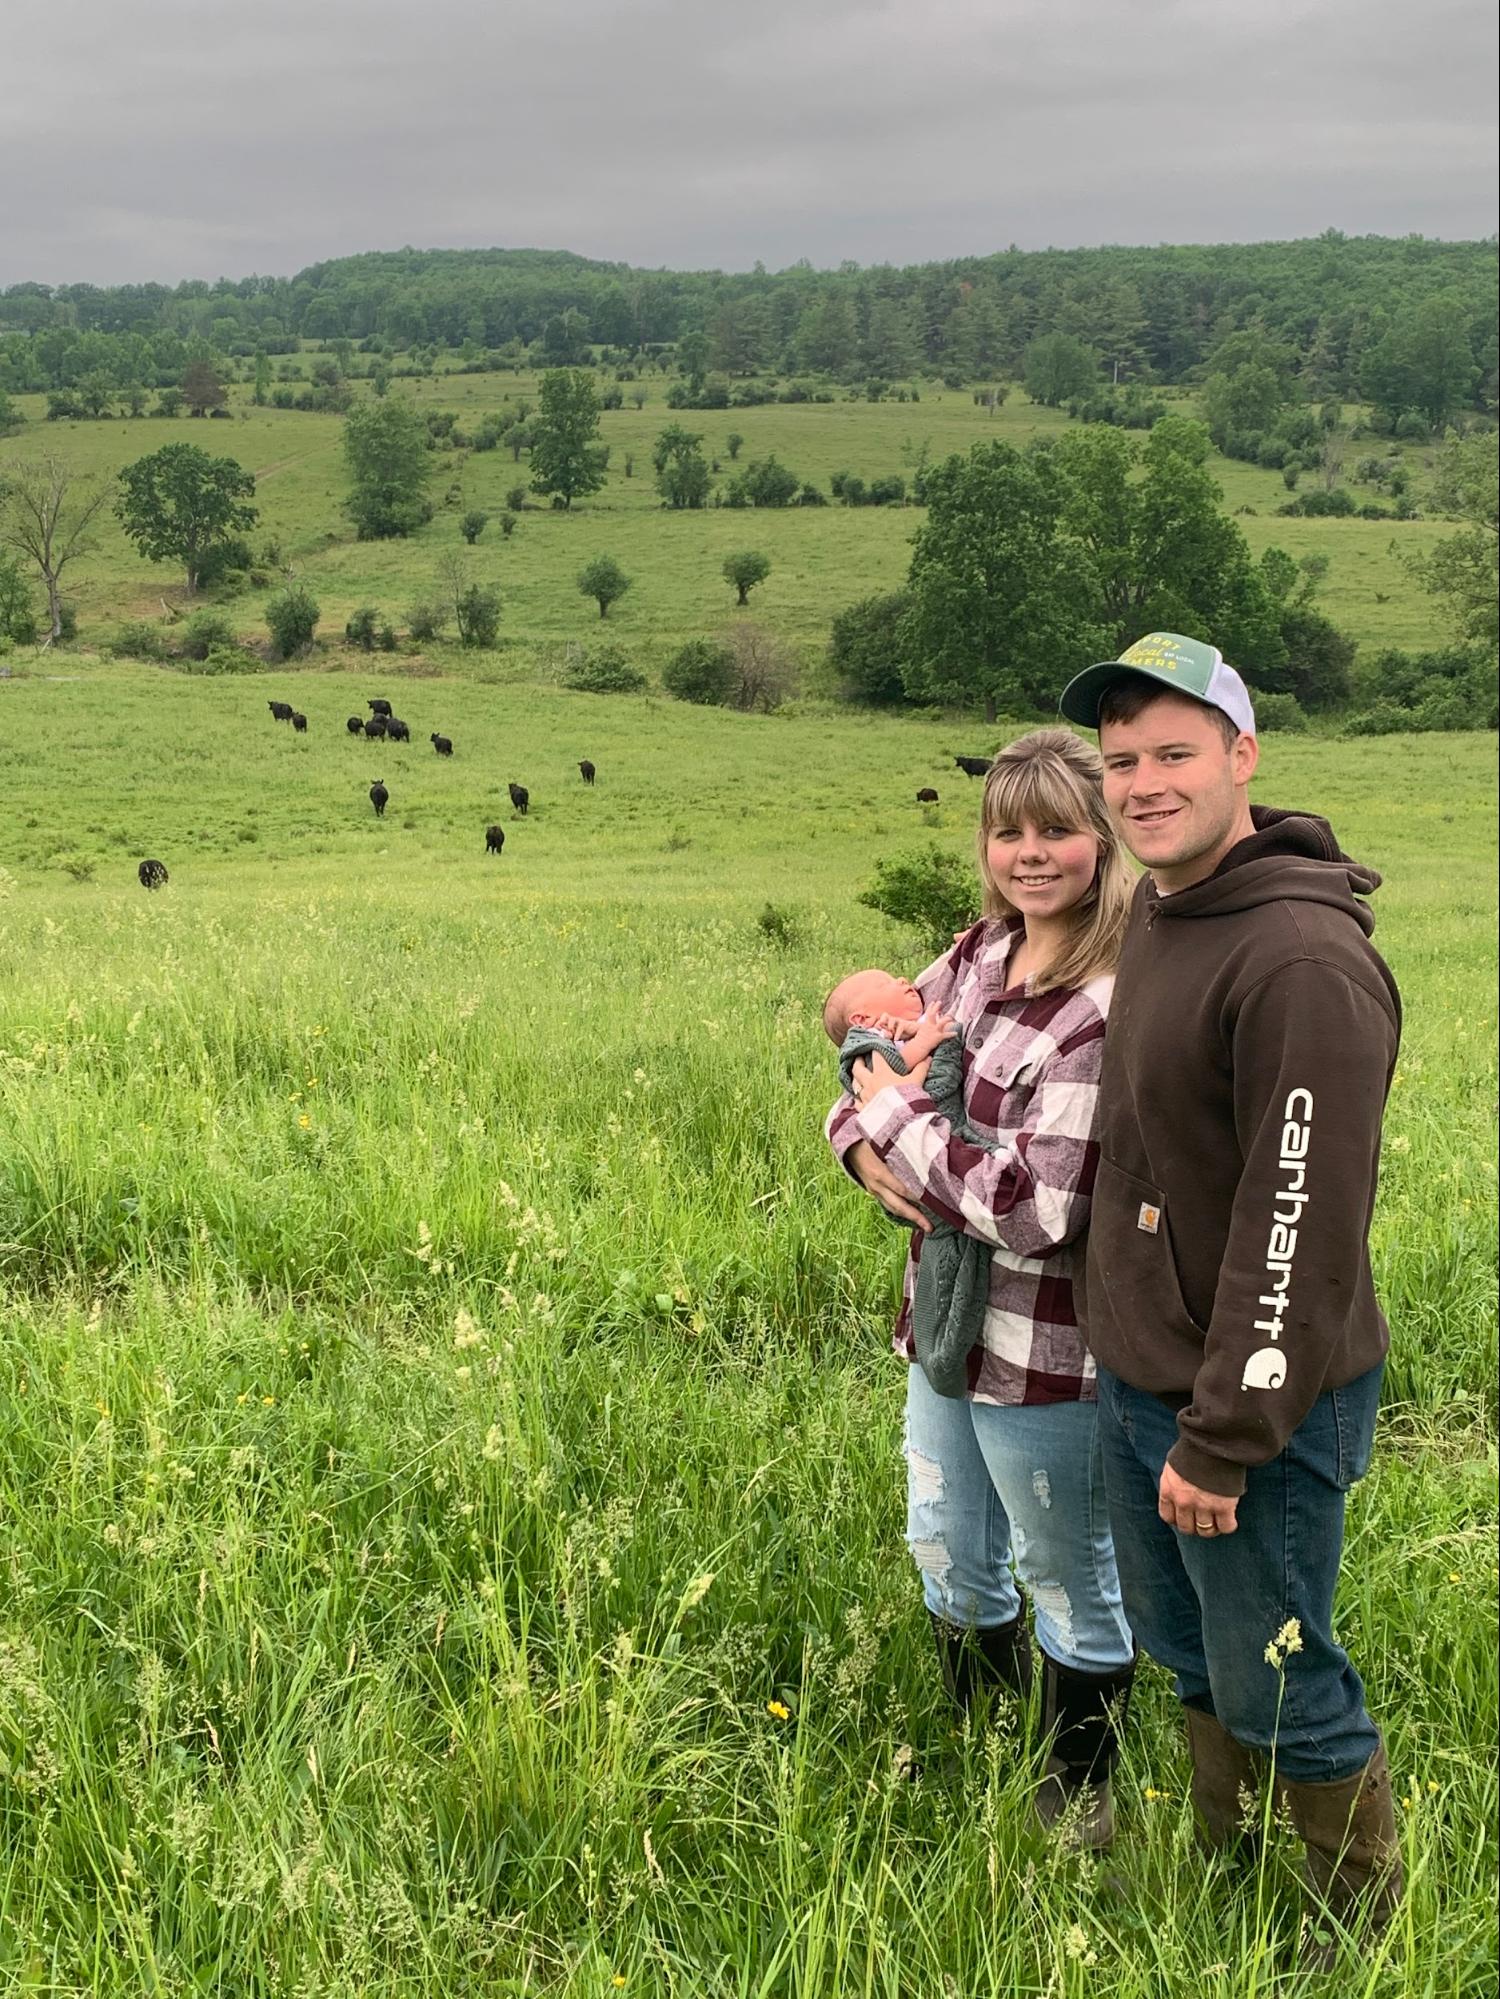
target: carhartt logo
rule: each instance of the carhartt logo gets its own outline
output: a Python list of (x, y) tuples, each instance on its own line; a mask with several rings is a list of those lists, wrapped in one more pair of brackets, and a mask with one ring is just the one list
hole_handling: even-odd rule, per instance
[(1241, 1389), (1278, 1389), (1287, 1379), (1287, 1356), (1281, 1341), (1291, 1301), (1290, 1288), (1301, 1214), (1310, 1197), (1305, 1187), (1314, 1103), (1312, 1093), (1301, 1086), (1291, 1092), (1285, 1102), (1278, 1168), (1286, 1183), (1273, 1190), (1272, 1217), (1265, 1262), (1268, 1290), (1257, 1299), (1268, 1315), (1254, 1322), (1255, 1331), (1268, 1335), (1272, 1343), (1251, 1353), (1244, 1363)]
[(1138, 1230), (1154, 1235), (1159, 1231), (1161, 1211), (1157, 1206), (1147, 1203), (1141, 1203), (1137, 1223)]

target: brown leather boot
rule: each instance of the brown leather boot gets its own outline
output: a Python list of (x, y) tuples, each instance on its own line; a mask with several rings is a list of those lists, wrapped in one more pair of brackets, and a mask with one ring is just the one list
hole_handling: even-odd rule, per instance
[(1312, 1926), (1303, 1945), (1302, 1962), (1307, 1969), (1329, 1969), (1337, 1959), (1338, 1941), (1327, 1934), (1327, 1918), (1347, 1928), (1362, 1922), (1374, 1932), (1389, 1924), (1402, 1894), (1404, 1875), (1387, 1761), (1383, 1741), (1362, 1771), (1333, 1783), (1297, 1783), (1283, 1779), (1284, 1795), (1294, 1823), (1306, 1846), (1306, 1878), (1310, 1893)]
[(1204, 1851), (1244, 1858), (1252, 1857), (1258, 1845), (1261, 1760), (1226, 1731), (1215, 1715), (1187, 1705), (1184, 1711), (1192, 1769), (1191, 1793), (1196, 1815), (1199, 1845)]

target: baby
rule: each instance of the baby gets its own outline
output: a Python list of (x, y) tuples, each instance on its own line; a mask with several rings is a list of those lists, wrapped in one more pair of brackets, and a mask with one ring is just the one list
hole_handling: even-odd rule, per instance
[[(838, 1047), (842, 1089), (852, 1095), (855, 1068), (876, 1048), (895, 1071), (922, 1086), (956, 1138), (991, 1154), (1003, 1149), (971, 1128), (964, 1110), (962, 1042), (954, 1021), (935, 1009), (929, 1017), (916, 986), (881, 969), (871, 968), (848, 976), (828, 995), (823, 1014), (825, 1030)], [(940, 1218), (935, 1219), (921, 1246), (912, 1301), (912, 1334), (917, 1357), (934, 1392), (953, 1398), (966, 1393), (968, 1353), (980, 1341), (989, 1291), (990, 1251), (986, 1244)]]

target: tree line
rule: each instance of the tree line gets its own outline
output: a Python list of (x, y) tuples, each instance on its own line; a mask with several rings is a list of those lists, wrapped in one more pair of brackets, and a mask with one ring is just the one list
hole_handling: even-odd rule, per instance
[(578, 365), (605, 349), (622, 356), (676, 353), (685, 372), (743, 378), (770, 371), (895, 380), (926, 370), (957, 382), (1020, 377), (1037, 341), (1062, 337), (1088, 352), (1094, 374), (1108, 383), (1197, 381), (1228, 337), (1253, 328), (1290, 352), (1293, 370), (1327, 395), (1358, 396), (1367, 370), (1403, 362), (1385, 343), (1438, 296), (1462, 330), (1477, 403), (1493, 408), (1497, 367), (1495, 243), (1352, 237), (1331, 230), (1316, 238), (1284, 243), (1020, 252), (910, 266), (816, 270), (805, 262), (774, 273), (640, 271), (558, 253), (499, 251), (385, 251), (318, 264), (292, 278), (117, 287), (13, 285), (0, 292), (0, 390), (67, 388), (110, 368), (118, 379), (154, 384), (182, 373), (191, 343), (225, 356), (288, 353), (301, 341), (350, 341), (372, 350), (455, 349), (475, 365)]

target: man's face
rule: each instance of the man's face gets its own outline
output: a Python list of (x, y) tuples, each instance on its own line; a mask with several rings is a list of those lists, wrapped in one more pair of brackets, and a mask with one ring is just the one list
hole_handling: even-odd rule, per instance
[(1099, 729), (1106, 801), (1131, 852), (1150, 870), (1161, 887), (1172, 891), (1206, 877), (1247, 826), (1247, 787), (1259, 754), (1255, 738), (1243, 735), (1226, 745), (1214, 712), (1202, 703), (1166, 690), (1131, 722), (1105, 721)]

